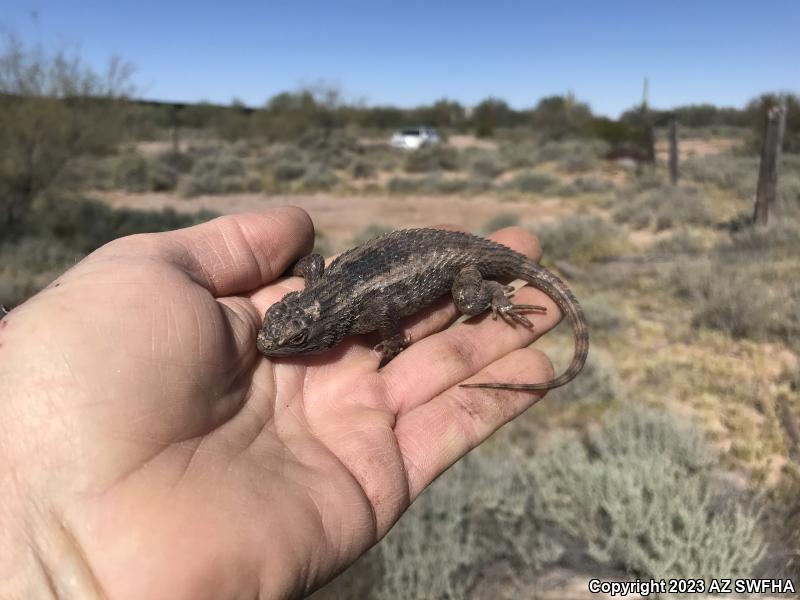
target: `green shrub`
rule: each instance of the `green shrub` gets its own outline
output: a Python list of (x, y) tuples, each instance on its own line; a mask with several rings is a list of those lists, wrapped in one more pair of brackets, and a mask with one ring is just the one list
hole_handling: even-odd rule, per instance
[[(601, 354), (595, 349), (590, 352), (583, 370), (572, 382), (548, 393), (548, 401), (568, 404), (579, 402), (606, 403), (616, 400), (624, 400), (627, 396), (626, 391), (620, 379), (612, 360), (608, 356)], [(571, 359), (571, 355), (564, 351), (556, 354), (562, 364)], [(590, 331), (595, 331), (593, 326), (590, 322)]]
[(283, 182), (294, 181), (303, 177), (306, 173), (306, 168), (303, 164), (292, 162), (281, 161), (275, 164), (272, 168), (272, 174), (276, 181)]
[(222, 151), (197, 160), (193, 168), (189, 179), (182, 192), (187, 196), (194, 196), (204, 194), (220, 194), (241, 192), (248, 189), (248, 178), (242, 161), (229, 151)]
[(356, 179), (364, 179), (372, 177), (374, 175), (375, 169), (374, 165), (364, 160), (356, 160), (351, 167), (351, 174)]
[(516, 143), (504, 144), (500, 146), (499, 153), (502, 161), (512, 169), (529, 168), (536, 166), (539, 162), (539, 145), (531, 142)]
[(204, 211), (193, 214), (180, 214), (170, 209), (162, 211), (141, 211), (130, 209), (114, 209), (102, 203), (86, 200), (75, 200), (48, 196), (37, 201), (25, 221), (0, 244), (0, 303), (12, 306), (20, 303), (46, 285), (59, 274), (98, 247), (116, 238), (136, 233), (162, 231), (184, 227), (212, 218), (215, 214)]
[(404, 167), (406, 172), (411, 173), (421, 173), (432, 172), (441, 170), (450, 171), (457, 170), (459, 166), (458, 154), (455, 149), (444, 146), (434, 146), (409, 152), (406, 158)]
[(545, 256), (553, 260), (568, 260), (578, 265), (620, 255), (626, 252), (628, 248), (627, 234), (621, 227), (601, 217), (581, 215), (566, 217), (554, 224), (542, 227), (536, 231), (543, 248)]
[(597, 177), (591, 176), (583, 176), (575, 179), (572, 184), (577, 188), (580, 193), (602, 193), (614, 189), (614, 185), (611, 181)]
[(178, 173), (186, 173), (190, 172), (194, 163), (193, 157), (188, 153), (168, 151), (158, 155), (155, 159), (157, 163), (161, 163), (171, 168)]
[(730, 154), (721, 154), (690, 158), (681, 163), (681, 176), (687, 180), (699, 183), (716, 185), (723, 188), (733, 190), (742, 199), (754, 199), (759, 168), (759, 157), (737, 156)]
[(619, 333), (625, 326), (627, 322), (627, 318), (619, 306), (619, 299), (612, 295), (607, 293), (600, 293), (582, 297), (581, 304), (589, 327), (592, 332), (613, 333)]
[(518, 174), (510, 181), (506, 184), (506, 189), (526, 193), (542, 193), (552, 189), (558, 184), (559, 180), (548, 174), (532, 172), (523, 172)]
[(681, 228), (672, 233), (667, 237), (658, 240), (648, 248), (648, 254), (657, 256), (660, 255), (673, 255), (686, 254), (692, 256), (700, 254), (706, 250), (707, 246), (702, 237), (702, 236), (685, 228)]
[(529, 512), (528, 499), (531, 492), (523, 456), (511, 447), (502, 455), (481, 450), (472, 453), (453, 467), (423, 493), (400, 521), (376, 548), (383, 563), (383, 580), (373, 593), (375, 599), (459, 599), (471, 597), (469, 593), (486, 568), (502, 562), (510, 566), (504, 588), (512, 587), (519, 593), (533, 582), (544, 567), (557, 561), (563, 553), (563, 549), (553, 537), (553, 531)]
[(317, 191), (327, 191), (334, 187), (338, 182), (338, 177), (328, 168), (320, 165), (316, 165), (309, 169), (299, 183), (298, 189), (302, 191), (316, 192)]
[(674, 577), (698, 578), (743, 577), (749, 575), (765, 550), (758, 517), (735, 492), (716, 490), (712, 469), (713, 455), (700, 434), (692, 428), (663, 413), (638, 409), (628, 409), (604, 427), (593, 431), (586, 446), (573, 437), (562, 438), (549, 452), (534, 458), (531, 468), (532, 513), (567, 533), (586, 547), (593, 560), (623, 569), (633, 576), (659, 579)]
[(390, 193), (410, 195), (417, 194), (442, 194), (477, 193), (489, 189), (490, 183), (481, 180), (458, 178), (448, 179), (433, 175), (422, 177), (395, 177), (389, 180), (387, 188)]
[(470, 170), (473, 175), (480, 178), (489, 179), (493, 179), (504, 172), (504, 167), (500, 162), (487, 158), (481, 158), (474, 161), (470, 164)]
[(488, 234), (503, 228), (515, 226), (520, 224), (520, 218), (517, 214), (511, 213), (499, 213), (486, 222), (481, 228), (480, 231), (485, 234)]
[(178, 174), (176, 170), (164, 162), (158, 161), (154, 161), (148, 165), (148, 188), (153, 191), (171, 191), (176, 188), (178, 180)]
[(658, 231), (669, 229), (678, 225), (710, 226), (713, 222), (710, 206), (698, 188), (676, 187), (668, 186), (663, 188), (655, 188), (640, 194), (630, 199), (620, 198), (618, 207), (614, 214), (614, 218), (619, 222), (628, 224), (637, 229), (653, 227)]
[(114, 182), (116, 187), (132, 193), (141, 193), (149, 190), (148, 177), (148, 164), (146, 159), (142, 156), (136, 153), (127, 153), (119, 157), (116, 168)]
[(692, 324), (718, 330), (734, 338), (762, 339), (774, 336), (789, 341), (800, 335), (800, 286), (795, 278), (780, 285), (770, 285), (755, 271), (747, 271), (712, 260), (703, 259), (674, 268), (670, 278), (675, 295), (690, 301), (692, 308)]
[(354, 245), (360, 245), (366, 242), (391, 232), (395, 229), (388, 225), (380, 223), (371, 223), (354, 237), (352, 243)]

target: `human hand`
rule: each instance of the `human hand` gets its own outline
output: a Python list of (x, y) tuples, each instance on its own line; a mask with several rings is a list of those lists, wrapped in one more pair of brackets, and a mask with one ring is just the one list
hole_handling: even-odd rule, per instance
[[(285, 207), (263, 213), (224, 217), (190, 229), (122, 238), (96, 251), (0, 322), (0, 424), (0, 557), (0, 596), (34, 597), (49, 587), (67, 596), (125, 598), (299, 597), (326, 582), (379, 540), (426, 486), (460, 457), (536, 401), (543, 393), (458, 388), (463, 381), (544, 382), (553, 374), (548, 359), (526, 345), (556, 324), (560, 313), (553, 302), (538, 290), (523, 287), (515, 301), (547, 306), (548, 314), (532, 314), (536, 332), (481, 317), (447, 328), (458, 316), (447, 298), (404, 324), (414, 344), (379, 371), (379, 357), (362, 337), (350, 339), (324, 354), (271, 361), (256, 353), (255, 336), (267, 307), (303, 282), (279, 276), (312, 247), (313, 227), (305, 212)], [(507, 229), (492, 237), (538, 260), (540, 252), (536, 239), (520, 229)]]

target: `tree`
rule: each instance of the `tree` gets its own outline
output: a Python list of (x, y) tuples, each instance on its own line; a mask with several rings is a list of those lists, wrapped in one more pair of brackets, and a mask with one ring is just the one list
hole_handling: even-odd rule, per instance
[(131, 82), (132, 67), (117, 59), (111, 60), (105, 73), (99, 74), (83, 64), (79, 57), (67, 55), (63, 50), (50, 55), (40, 47), (27, 47), (13, 35), (7, 35), (0, 56), (0, 228), (10, 230), (27, 214), (34, 199), (53, 184), (71, 160), (86, 154), (106, 152), (118, 143), (122, 135), (124, 99), (134, 91)]

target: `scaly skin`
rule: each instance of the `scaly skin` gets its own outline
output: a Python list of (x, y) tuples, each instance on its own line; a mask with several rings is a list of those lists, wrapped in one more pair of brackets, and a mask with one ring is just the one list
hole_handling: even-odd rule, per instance
[(372, 240), (337, 257), (326, 270), (320, 255), (312, 255), (298, 262), (294, 273), (306, 279), (306, 286), (301, 292), (292, 292), (269, 308), (257, 339), (258, 348), (266, 356), (275, 357), (322, 352), (335, 346), (347, 335), (380, 332), (383, 342), (376, 347), (387, 362), (408, 344), (398, 330), (399, 319), (416, 313), (449, 292), (462, 314), (475, 315), (490, 310), (511, 324), (532, 325), (521, 313), (528, 311), (544, 311), (543, 307), (532, 305), (513, 305), (508, 299), (509, 288), (492, 280), (496, 278), (520, 278), (549, 295), (569, 320), (574, 333), (575, 349), (571, 363), (563, 374), (549, 381), (529, 384), (494, 383), (472, 383), (462, 387), (526, 390), (547, 390), (567, 384), (583, 369), (588, 352), (589, 340), (586, 324), (578, 301), (563, 281), (546, 269), (506, 246), (463, 232), (428, 229), (398, 230)]

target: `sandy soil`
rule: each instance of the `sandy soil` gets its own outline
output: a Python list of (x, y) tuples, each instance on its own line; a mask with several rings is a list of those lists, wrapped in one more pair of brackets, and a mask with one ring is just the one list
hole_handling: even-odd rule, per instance
[(536, 227), (556, 220), (575, 211), (568, 201), (556, 198), (538, 200), (534, 202), (485, 196), (466, 198), (451, 196), (379, 196), (287, 195), (241, 194), (202, 196), (188, 199), (174, 194), (164, 193), (131, 194), (120, 192), (102, 193), (100, 198), (112, 206), (142, 209), (160, 209), (171, 207), (180, 212), (193, 212), (204, 208), (224, 214), (262, 210), (272, 207), (286, 205), (300, 206), (309, 212), (318, 230), (335, 243), (349, 243), (354, 235), (371, 224), (382, 224), (397, 228), (427, 226), (444, 223), (455, 224), (474, 231), (480, 229), (486, 222), (502, 213), (515, 213), (524, 225)]

